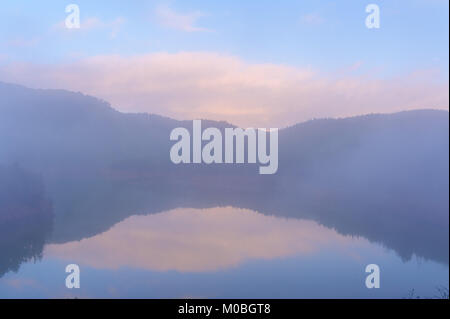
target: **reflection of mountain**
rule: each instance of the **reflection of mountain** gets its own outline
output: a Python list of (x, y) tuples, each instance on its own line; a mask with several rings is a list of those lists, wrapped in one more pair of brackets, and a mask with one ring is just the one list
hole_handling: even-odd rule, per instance
[(51, 206), (48, 200), (44, 197), (43, 186), (41, 181), (37, 178), (24, 171), (16, 166), (6, 167), (0, 166), (0, 277), (9, 271), (17, 271), (21, 263), (26, 261), (39, 259), (42, 255), (44, 245), (49, 236), (52, 226), (53, 218)]
[(237, 266), (251, 260), (260, 259), (267, 260), (301, 255), (306, 256), (315, 254), (322, 250), (341, 251), (351, 245), (353, 254), (376, 249), (365, 240), (344, 236), (313, 221), (264, 215), (250, 210), (226, 207), (204, 209), (182, 208), (160, 213), (143, 216), (133, 216), (115, 225), (107, 231), (87, 239), (60, 244), (50, 244), (45, 247), (45, 256), (57, 257), (68, 262), (75, 260), (79, 263), (100, 269), (118, 269), (122, 267), (130, 267), (141, 269), (164, 271), (174, 270), (182, 272), (191, 272), (214, 271)]
[[(360, 235), (394, 249), (406, 260), (413, 254), (448, 264), (449, 210), (449, 128), (448, 111), (415, 111), (386, 115), (374, 115), (335, 120), (314, 120), (281, 130), (279, 138), (279, 171), (273, 176), (258, 175), (257, 165), (173, 165), (169, 158), (169, 134), (172, 128), (192, 124), (146, 114), (125, 114), (115, 111), (105, 103), (78, 93), (52, 90), (34, 90), (0, 83), (0, 163), (18, 162), (22, 166), (42, 174), (55, 206), (55, 226), (53, 242), (62, 242), (89, 237), (103, 231), (132, 214), (154, 213), (178, 207), (211, 207), (228, 205), (256, 210), (265, 214), (313, 219), (344, 234)], [(204, 126), (225, 127), (226, 123), (203, 122)]]

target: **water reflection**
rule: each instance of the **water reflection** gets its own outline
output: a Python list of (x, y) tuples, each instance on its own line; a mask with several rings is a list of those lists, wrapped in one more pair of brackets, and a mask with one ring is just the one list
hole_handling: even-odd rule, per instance
[(312, 220), (343, 235), (359, 236), (394, 250), (405, 261), (410, 259), (415, 255), (422, 258), (448, 264), (449, 252), (448, 201), (433, 202), (433, 197), (422, 195), (409, 198), (387, 195), (391, 191), (384, 186), (376, 187), (371, 185), (371, 192), (366, 186), (350, 181), (345, 182), (346, 188), (335, 186), (336, 179), (322, 183), (317, 180), (311, 181), (298, 181), (281, 177), (269, 178), (263, 184), (258, 177), (229, 175), (202, 174), (194, 178), (191, 174), (185, 177), (167, 175), (164, 179), (148, 180), (100, 178), (94, 182), (90, 180), (70, 187), (71, 195), (57, 196), (56, 199), (66, 197), (65, 201), (57, 200), (55, 205), (61, 213), (57, 214), (55, 222), (55, 231), (52, 239), (53, 243), (63, 243), (91, 237), (106, 231), (116, 224), (132, 215), (154, 214), (182, 207), (201, 208), (213, 208), (219, 206), (229, 206), (256, 211), (264, 215)]
[[(362, 238), (341, 235), (335, 231), (311, 221), (264, 215), (254, 211), (229, 207), (218, 207), (210, 209), (179, 209), (143, 216), (132, 216), (117, 224), (107, 231), (92, 237), (62, 244), (49, 244), (45, 246), (43, 261), (37, 264), (24, 263), (19, 274), (9, 273), (0, 279), (0, 297), (43, 298), (184, 298), (188, 297), (221, 298), (396, 298), (406, 297), (409, 290), (415, 288), (421, 295), (433, 296), (437, 285), (448, 285), (448, 267), (432, 262), (421, 263), (401, 261), (392, 250), (387, 250)], [(65, 266), (70, 263), (78, 263), (82, 270), (82, 284), (80, 289), (70, 291), (64, 287)], [(364, 284), (366, 264), (376, 262), (382, 269), (382, 289), (367, 289)]]
[(229, 207), (219, 207), (210, 209), (179, 209), (147, 216), (133, 216), (116, 225), (106, 232), (90, 238), (64, 244), (56, 244), (48, 245), (45, 250), (45, 256), (66, 260), (75, 260), (81, 264), (103, 269), (116, 269), (127, 266), (142, 269), (162, 271), (173, 270), (195, 272), (210, 271), (233, 267), (253, 259), (269, 259), (317, 253), (323, 249), (338, 251), (347, 250), (353, 254), (355, 249), (369, 246), (368, 241), (342, 236), (334, 231), (310, 221), (266, 216), (257, 212)]
[(52, 229), (53, 213), (51, 204), (44, 194), (44, 188), (41, 180), (35, 176), (17, 166), (10, 166), (6, 167), (0, 166), (0, 277), (10, 271), (17, 271), (22, 263), (31, 260), (37, 260), (41, 258), (44, 245), (48, 238)]
[[(283, 176), (272, 177), (262, 183), (259, 177), (236, 173), (218, 176), (216, 171), (199, 174), (167, 175), (162, 178), (113, 177), (110, 172), (74, 177), (67, 174), (64, 179), (48, 184), (55, 210), (55, 220), (52, 233), (52, 211), (49, 202), (45, 200), (42, 183), (26, 182), (27, 190), (16, 189), (23, 197), (2, 196), (3, 208), (1, 225), (2, 273), (17, 269), (21, 262), (41, 256), (43, 245), (51, 233), (50, 243), (67, 245), (51, 245), (47, 251), (55, 254), (63, 247), (88, 262), (97, 263), (101, 255), (113, 265), (120, 266), (120, 251), (126, 252), (125, 247), (152, 247), (151, 253), (154, 258), (146, 257), (146, 250), (137, 250), (140, 254), (128, 256), (133, 265), (154, 269), (207, 270), (236, 265), (250, 258), (271, 258), (305, 252), (330, 242), (341, 242), (348, 235), (362, 237), (392, 249), (406, 261), (414, 255), (448, 265), (448, 214), (443, 213), (447, 202), (432, 206), (424, 206), (431, 198), (426, 196), (417, 196), (408, 200), (392, 197), (379, 201), (383, 188), (373, 188), (373, 192), (355, 189), (359, 186), (347, 180), (345, 188), (338, 188), (330, 182), (328, 187), (315, 180), (307, 185)], [(175, 210), (180, 207), (189, 207), (198, 209), (213, 208), (216, 213), (204, 214), (194, 210), (190, 212)], [(218, 206), (238, 207), (224, 214)], [(198, 254), (183, 254), (181, 249), (175, 249), (177, 245)], [(16, 188), (4, 186), (3, 193), (10, 192)], [(19, 175), (9, 168), (3, 174)], [(132, 215), (149, 215), (149, 217), (137, 217), (126, 220)], [(8, 206), (14, 197), (16, 202), (14, 207)], [(190, 232), (202, 226), (202, 232)], [(201, 257), (209, 255), (215, 258), (207, 259)], [(267, 248), (256, 249), (259, 244)], [(157, 246), (164, 242), (167, 247)], [(336, 239), (328, 242), (329, 236)], [(195, 240), (189, 243), (185, 238)], [(429, 214), (428, 207), (434, 208)], [(356, 194), (351, 199), (349, 193)], [(21, 178), (9, 178), (16, 181)]]

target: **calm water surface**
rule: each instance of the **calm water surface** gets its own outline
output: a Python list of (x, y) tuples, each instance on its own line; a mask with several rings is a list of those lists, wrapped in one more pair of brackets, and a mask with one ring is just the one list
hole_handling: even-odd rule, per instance
[[(228, 206), (202, 209), (188, 208), (179, 208), (153, 214), (130, 216), (105, 231), (86, 238), (58, 243), (51, 240), (44, 246), (41, 259), (24, 261), (20, 266), (18, 272), (8, 271), (0, 278), (0, 298), (90, 298), (94, 297), (107, 298), (284, 298), (405, 298), (413, 288), (418, 296), (432, 297), (437, 294), (436, 287), (443, 286), (448, 287), (449, 277), (448, 263), (413, 256), (409, 259), (401, 258), (397, 252), (380, 243), (371, 242), (362, 236), (343, 235), (312, 220), (266, 215), (253, 210)], [(79, 264), (81, 271), (81, 288), (69, 290), (65, 286), (65, 266), (71, 263)], [(367, 289), (365, 285), (365, 266), (372, 263), (379, 264), (381, 271), (381, 289)]]

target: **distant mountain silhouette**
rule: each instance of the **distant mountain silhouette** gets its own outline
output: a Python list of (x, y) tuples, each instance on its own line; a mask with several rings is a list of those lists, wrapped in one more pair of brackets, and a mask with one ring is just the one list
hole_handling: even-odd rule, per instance
[[(174, 142), (169, 140), (170, 131), (176, 127), (191, 127), (192, 121), (179, 121), (155, 115), (121, 113), (110, 107), (108, 103), (82, 94), (58, 90), (36, 90), (0, 82), (0, 164), (16, 163), (28, 170), (40, 174), (54, 206), (55, 221), (52, 242), (63, 242), (85, 238), (107, 230), (116, 223), (133, 214), (149, 214), (180, 207), (202, 208), (228, 205), (256, 210), (265, 214), (314, 220), (343, 234), (361, 236), (395, 250), (405, 261), (414, 255), (448, 264), (449, 236), (449, 115), (447, 111), (424, 110), (403, 112), (394, 114), (378, 114), (339, 119), (326, 119), (314, 120), (283, 129), (279, 133), (279, 171), (273, 175), (259, 175), (256, 164), (203, 164), (175, 165), (170, 161), (169, 151)], [(222, 129), (231, 125), (225, 122), (203, 121), (203, 127), (218, 127)]]

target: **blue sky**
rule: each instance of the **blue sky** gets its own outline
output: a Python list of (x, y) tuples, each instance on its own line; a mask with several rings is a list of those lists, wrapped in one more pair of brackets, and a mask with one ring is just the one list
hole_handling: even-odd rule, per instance
[[(51, 61), (71, 58), (76, 54), (88, 55), (105, 54), (138, 54), (156, 51), (174, 52), (185, 51), (212, 51), (236, 55), (250, 62), (262, 62), (285, 63), (291, 65), (308, 65), (322, 69), (335, 69), (358, 62), (380, 68), (386, 73), (403, 71), (414, 68), (440, 68), (445, 74), (448, 67), (448, 1), (429, 0), (379, 1), (200, 1), (86, 1), (2, 1), (0, 15), (1, 54), (28, 61)], [(186, 16), (198, 14), (191, 24), (207, 30), (187, 31), (164, 25), (157, 17), (158, 7), (167, 7), (175, 13)], [(81, 29), (73, 32), (69, 35), (58, 33), (54, 26), (66, 19), (65, 6), (72, 2), (79, 5), (81, 14)], [(380, 6), (381, 29), (366, 29), (364, 22), (366, 17), (365, 6), (373, 2)], [(112, 23), (118, 18), (123, 19), (114, 38), (110, 36), (110, 30), (107, 26), (83, 32), (83, 22), (94, 17), (106, 24)]]
[[(58, 87), (86, 92), (106, 99), (124, 110), (155, 112), (174, 117), (187, 96), (180, 94), (180, 102), (164, 100), (160, 95), (156, 101), (165, 106), (157, 109), (143, 107), (154, 101), (148, 98), (134, 103), (139, 97), (117, 98), (111, 92), (87, 88), (68, 80), (62, 86), (60, 67), (96, 56), (119, 56), (123, 59), (152, 54), (165, 53), (174, 55), (169, 66), (177, 65), (182, 61), (190, 63), (192, 56), (182, 60), (178, 54), (185, 52), (198, 52), (235, 58), (245, 64), (235, 67), (240, 71), (232, 76), (241, 84), (242, 79), (265, 73), (262, 69), (249, 75), (248, 68), (252, 65), (275, 65), (279, 68), (269, 75), (276, 78), (285, 67), (314, 71), (315, 76), (324, 74), (321, 84), (334, 78), (345, 80), (345, 89), (353, 85), (347, 75), (373, 80), (364, 87), (368, 90), (378, 86), (376, 95), (384, 94), (384, 90), (391, 90), (386, 96), (405, 96), (409, 93), (393, 91), (394, 84), (408, 82), (412, 75), (423, 78), (424, 85), (406, 83), (412, 93), (420, 87), (429, 92), (429, 96), (417, 96), (388, 103), (399, 106), (382, 109), (364, 108), (361, 113), (376, 111), (395, 111), (420, 107), (427, 108), (448, 108), (448, 92), (442, 88), (448, 83), (449, 53), (449, 4), (447, 0), (405, 0), (329, 1), (325, 0), (285, 1), (202, 1), (198, 0), (182, 1), (127, 1), (101, 0), (43, 1), (5, 0), (0, 6), (0, 80), (21, 83), (31, 86)], [(64, 27), (66, 17), (65, 6), (73, 2), (80, 7), (81, 28), (69, 30)], [(380, 29), (369, 29), (365, 27), (366, 5), (374, 3), (380, 7)], [(341, 111), (302, 112), (295, 120), (302, 120), (317, 116), (345, 116), (359, 113), (353, 108)], [(330, 96), (324, 103), (338, 99), (336, 103), (356, 105), (364, 100), (363, 96), (348, 102), (349, 97), (361, 94), (347, 91)], [(46, 81), (39, 77), (33, 80), (31, 71), (58, 74)], [(300, 108), (320, 109), (319, 105), (309, 106), (317, 98), (309, 96)], [(271, 83), (271, 89), (289, 80), (287, 75), (276, 84)], [(199, 111), (188, 116), (202, 115), (206, 106), (201, 106)], [(206, 116), (220, 118), (219, 114), (207, 111)], [(382, 88), (378, 80), (391, 81)], [(219, 103), (223, 109), (233, 101)], [(424, 88), (436, 82), (439, 88)], [(387, 101), (379, 100), (372, 103), (385, 105)], [(195, 101), (195, 106), (212, 101)], [(84, 63), (80, 67), (85, 69), (93, 65)], [(33, 68), (37, 65), (46, 65), (37, 71)], [(217, 93), (216, 102), (225, 97)], [(217, 59), (216, 64), (224, 64), (228, 62)], [(374, 100), (374, 93), (364, 98)], [(253, 108), (246, 116), (257, 113)], [(205, 56), (199, 55), (194, 59), (202, 60)], [(16, 66), (21, 63), (26, 63), (20, 69)], [(228, 118), (239, 123), (239, 118)], [(273, 100), (282, 101), (281, 95)], [(335, 83), (335, 88), (343, 86), (339, 83)], [(279, 119), (285, 126), (288, 121)], [(20, 75), (25, 68), (29, 72)], [(57, 64), (59, 69), (50, 69)], [(229, 110), (220, 113), (232, 114)], [(179, 76), (190, 76), (181, 72)], [(233, 91), (242, 90), (242, 86)], [(183, 86), (192, 87), (191, 83)]]

